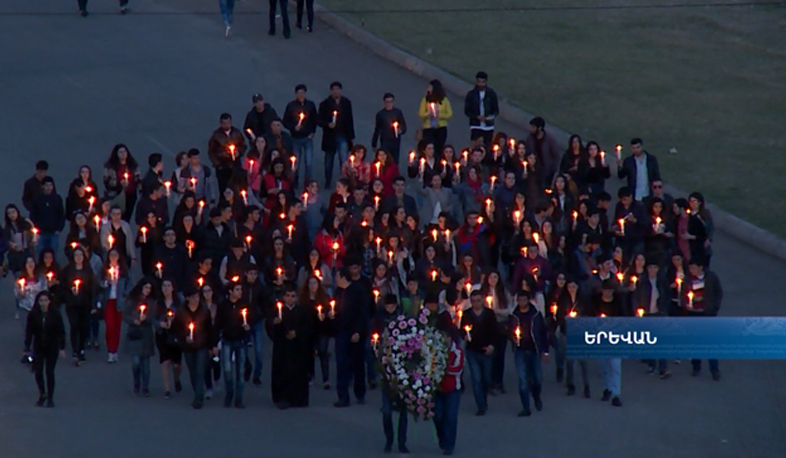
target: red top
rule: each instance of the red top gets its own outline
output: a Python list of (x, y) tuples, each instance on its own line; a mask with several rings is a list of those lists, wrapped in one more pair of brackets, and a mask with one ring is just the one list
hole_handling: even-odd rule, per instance
[(452, 392), (461, 389), (461, 375), (463, 371), (464, 363), (464, 352), (454, 341), (448, 353), (448, 360), (446, 372), (439, 386), (439, 391), (444, 392)]
[(382, 182), (384, 186), (382, 194), (384, 199), (393, 195), (394, 195), (393, 182), (396, 177), (400, 175), (398, 166), (394, 163), (390, 165), (381, 167), (380, 174), (377, 176), (375, 164), (371, 164), (371, 167), (373, 179), (379, 178)]

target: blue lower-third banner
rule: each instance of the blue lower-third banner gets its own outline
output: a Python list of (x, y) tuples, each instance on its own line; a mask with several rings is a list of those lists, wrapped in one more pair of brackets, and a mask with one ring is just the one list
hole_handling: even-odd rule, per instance
[(578, 359), (605, 358), (682, 359), (786, 359), (786, 317), (692, 317), (688, 318), (652, 317), (626, 317), (614, 318), (604, 317), (600, 318), (568, 318), (566, 327), (567, 357)]

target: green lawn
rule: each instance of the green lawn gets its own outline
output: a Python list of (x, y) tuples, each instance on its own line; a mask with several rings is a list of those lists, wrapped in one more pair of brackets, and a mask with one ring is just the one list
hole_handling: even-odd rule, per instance
[[(369, 11), (344, 13), (351, 21), (364, 21), (366, 29), (470, 82), (480, 68), (490, 73), (490, 85), (528, 111), (538, 113), (550, 123), (599, 142), (606, 148), (635, 136), (644, 137), (646, 149), (658, 155), (665, 179), (686, 191), (699, 190), (723, 208), (782, 236), (786, 236), (786, 163), (786, 7), (764, 6), (757, 7), (583, 10), (371, 13), (370, 11), (510, 7), (644, 5), (657, 3), (690, 4), (698, 0), (484, 0), (388, 0), (382, 3), (357, 0), (319, 0), (333, 10)], [(666, 154), (670, 147), (678, 148), (678, 155)]]

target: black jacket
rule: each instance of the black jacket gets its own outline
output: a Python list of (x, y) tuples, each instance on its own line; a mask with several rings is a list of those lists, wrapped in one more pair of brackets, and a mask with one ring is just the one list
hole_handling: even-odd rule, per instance
[[(197, 309), (193, 312), (186, 303), (177, 311), (173, 320), (172, 327), (177, 339), (184, 351), (194, 351), (202, 349), (211, 349), (215, 347), (218, 341), (209, 310), (204, 304), (200, 303)], [(187, 340), (191, 332), (189, 328), (190, 323), (194, 323), (193, 342), (189, 343)]]
[(54, 304), (51, 304), (47, 313), (43, 313), (39, 307), (35, 306), (27, 318), (24, 347), (26, 352), (30, 352), (32, 346), (33, 354), (40, 354), (45, 353), (54, 349), (61, 350), (65, 350), (65, 330), (63, 321), (61, 316)]
[(242, 310), (247, 310), (246, 320), (248, 325), (252, 326), (261, 319), (255, 308), (250, 306), (243, 300), (233, 302), (226, 298), (218, 307), (215, 320), (215, 332), (220, 339), (234, 342), (239, 341), (247, 340), (249, 336), (249, 332), (243, 329), (243, 319)]
[(42, 183), (35, 175), (25, 181), (23, 191), (22, 201), (23, 205), (28, 211), (32, 211), (32, 207), (33, 201), (37, 195), (42, 192)]
[[(480, 90), (476, 87), (466, 94), (464, 108), (464, 113), (469, 119), (469, 125), (472, 127), (480, 127), (480, 122), (477, 118), (480, 114)], [(484, 113), (484, 117), (494, 117), (490, 120), (485, 121), (486, 126), (494, 127), (494, 118), (499, 115), (499, 108), (498, 99), (495, 91), (488, 86), (484, 88), (485, 94), (483, 101)]]
[[(347, 98), (342, 96), (338, 103), (330, 96), (320, 103), (318, 111), (318, 125), (323, 128), (322, 146), (322, 150), (326, 152), (336, 152), (337, 138), (343, 138), (351, 145), (355, 137), (354, 122), (351, 101)], [(335, 129), (328, 126), (332, 121), (334, 111), (337, 112)]]
[(187, 250), (181, 245), (177, 244), (172, 248), (167, 247), (164, 243), (154, 249), (154, 265), (159, 261), (162, 265), (162, 279), (172, 279), (175, 283), (176, 289), (182, 289), (186, 281), (186, 271), (188, 264), (188, 259)]
[(269, 103), (265, 103), (263, 112), (259, 113), (253, 106), (246, 116), (243, 128), (243, 133), (249, 139), (249, 144), (253, 144), (253, 142), (247, 131), (249, 129), (253, 132), (255, 137), (264, 136), (269, 132), (270, 126), (273, 121), (279, 117), (275, 110)]
[[(494, 313), (491, 309), (484, 307), (480, 315), (476, 315), (471, 309), (464, 311), (460, 325), (460, 331), (463, 338), (467, 340), (466, 347), (468, 351), (483, 352), (484, 348), (495, 343), (498, 332), (498, 326), (496, 317)], [(467, 325), (471, 326), (470, 335), (471, 340), (467, 338), (467, 333), (465, 328)]]
[(334, 324), (334, 330), (337, 338), (343, 337), (347, 338), (356, 333), (360, 335), (362, 341), (365, 337), (369, 328), (370, 314), (369, 316), (371, 298), (366, 293), (364, 286), (357, 282), (352, 282), (346, 289), (337, 289), (335, 294), (336, 302), (336, 316)]
[(62, 198), (54, 192), (48, 195), (42, 192), (33, 199), (32, 208), (30, 212), (30, 218), (35, 225), (42, 234), (50, 234), (62, 231), (65, 224), (65, 213)]
[[(637, 171), (636, 160), (634, 156), (629, 156), (623, 160), (621, 167), (618, 168), (618, 178), (622, 179), (627, 177), (627, 186), (634, 194), (636, 189)], [(644, 151), (646, 157), (647, 173), (649, 182), (647, 187), (649, 191), (649, 185), (654, 181), (661, 179), (658, 162), (656, 157)]]
[[(377, 112), (375, 119), (375, 127), (371, 142), (372, 148), (376, 148), (379, 140), (386, 142), (400, 141), (400, 139), (406, 132), (407, 128), (403, 113), (400, 109), (394, 108), (390, 110), (383, 109)], [(394, 122), (398, 122), (399, 135), (396, 137), (393, 125)]]
[[(312, 101), (305, 99), (302, 103), (297, 100), (293, 100), (287, 104), (282, 121), (284, 126), (289, 132), (292, 138), (303, 138), (316, 133), (318, 118), (318, 114), (316, 106)], [(304, 115), (300, 131), (296, 130), (296, 127), (300, 121), (300, 113)]]

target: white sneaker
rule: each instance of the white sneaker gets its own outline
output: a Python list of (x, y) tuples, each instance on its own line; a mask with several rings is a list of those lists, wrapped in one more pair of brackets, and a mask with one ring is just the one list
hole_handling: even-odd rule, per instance
[(114, 358), (113, 353), (108, 353), (107, 362), (108, 363), (110, 364), (115, 362)]
[(112, 354), (113, 356), (113, 360), (114, 362), (118, 362), (119, 361), (119, 357), (118, 353), (114, 353)]
[(230, 38), (232, 34), (231, 26), (230, 25), (226, 25), (225, 36), (225, 38)]
[(208, 400), (212, 399), (213, 394), (213, 390), (206, 390), (205, 395), (205, 399)]

